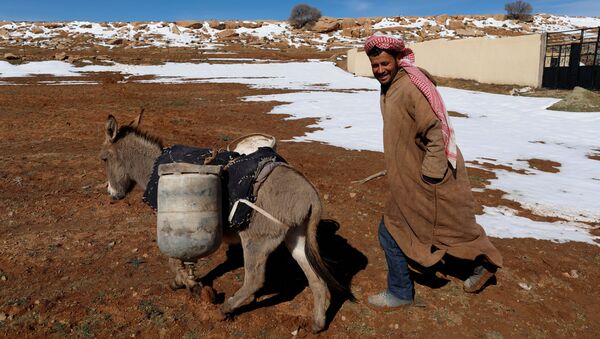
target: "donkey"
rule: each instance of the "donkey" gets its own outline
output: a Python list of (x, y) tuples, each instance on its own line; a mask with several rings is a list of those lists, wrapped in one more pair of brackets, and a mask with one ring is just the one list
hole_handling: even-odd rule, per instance
[[(237, 309), (252, 302), (255, 298), (255, 293), (264, 285), (266, 261), (269, 255), (283, 242), (306, 275), (314, 300), (312, 329), (315, 333), (323, 330), (326, 325), (326, 312), (329, 306), (331, 296), (329, 288), (339, 291), (352, 297), (350, 290), (339, 284), (327, 269), (319, 253), (317, 241), (317, 227), (320, 221), (322, 206), (317, 190), (306, 177), (296, 170), (287, 166), (278, 166), (270, 174), (257, 192), (256, 205), (269, 212), (282, 223), (277, 223), (258, 213), (253, 213), (248, 227), (236, 234), (225, 234), (224, 241), (229, 243), (240, 241), (243, 251), (245, 273), (243, 286), (231, 297), (226, 300), (220, 309), (224, 315), (229, 315)], [(145, 189), (151, 174), (155, 160), (161, 153), (163, 146), (160, 140), (139, 129), (143, 111), (130, 124), (119, 127), (116, 119), (110, 114), (105, 122), (105, 140), (101, 148), (100, 158), (105, 164), (108, 180), (108, 192), (113, 199), (123, 199), (135, 184)], [(170, 258), (170, 266), (177, 273), (172, 287), (189, 287), (196, 283), (186, 274), (182, 261)]]

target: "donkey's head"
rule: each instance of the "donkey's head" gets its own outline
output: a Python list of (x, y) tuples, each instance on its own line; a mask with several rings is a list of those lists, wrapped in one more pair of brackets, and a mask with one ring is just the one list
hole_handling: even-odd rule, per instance
[[(99, 157), (104, 163), (106, 170), (108, 181), (108, 192), (113, 200), (118, 200), (124, 198), (133, 185), (133, 181), (127, 170), (126, 159), (123, 158), (120, 148), (121, 144), (119, 141), (123, 136), (120, 132), (117, 120), (114, 116), (109, 115), (105, 124), (105, 138)], [(140, 116), (134, 122), (136, 128), (139, 123)]]
[(162, 146), (159, 140), (148, 135), (138, 130), (138, 127), (141, 121), (143, 110), (131, 123), (119, 127), (117, 121), (114, 116), (109, 115), (105, 124), (105, 139), (103, 143), (99, 157), (104, 162), (106, 170), (108, 182), (108, 192), (114, 201), (124, 198), (136, 182), (148, 175), (148, 170), (151, 170), (152, 162), (156, 152), (160, 152)]

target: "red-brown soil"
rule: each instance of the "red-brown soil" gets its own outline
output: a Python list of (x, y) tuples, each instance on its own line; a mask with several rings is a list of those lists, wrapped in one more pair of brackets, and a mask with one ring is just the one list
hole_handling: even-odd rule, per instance
[(553, 173), (557, 173), (560, 172), (560, 168), (561, 164), (557, 162), (548, 160), (533, 158), (535, 159), (527, 159), (525, 160), (521, 159), (517, 159), (521, 161), (526, 161), (529, 165), (530, 168), (536, 169), (545, 172)]
[[(0, 144), (3, 150), (0, 161), (0, 337), (161, 337), (165, 338), (246, 337), (257, 338), (309, 337), (313, 298), (299, 269), (285, 250), (277, 251), (269, 262), (267, 284), (256, 301), (230, 320), (220, 321), (218, 305), (207, 303), (183, 290), (173, 292), (167, 287), (172, 277), (155, 241), (155, 215), (141, 200), (141, 191), (137, 188), (126, 199), (112, 203), (104, 186), (105, 174), (98, 156), (106, 116), (113, 113), (122, 124), (131, 120), (142, 106), (147, 110), (141, 127), (163, 139), (166, 144), (178, 143), (223, 149), (235, 137), (254, 132), (266, 132), (284, 141), (306, 132), (313, 119), (284, 120), (284, 116), (267, 114), (277, 102), (241, 102), (240, 97), (281, 91), (252, 89), (238, 84), (179, 84), (175, 85), (116, 83), (112, 74), (89, 76), (103, 84), (79, 86), (49, 86), (30, 84), (0, 87)], [(383, 212), (385, 177), (361, 185), (351, 183), (383, 169), (382, 153), (351, 151), (318, 143), (279, 142), (279, 152), (313, 181), (323, 197), (325, 219), (334, 220), (323, 223), (320, 242), (324, 255), (342, 283), (350, 283), (358, 303), (335, 301), (330, 311), (330, 327), (320, 336), (342, 338), (377, 337), (465, 337), (498, 338), (596, 337), (600, 330), (600, 247), (574, 242), (563, 244), (530, 239), (491, 239), (504, 255), (505, 266), (498, 273), (497, 282), (476, 296), (463, 293), (461, 283), (469, 264), (448, 261), (447, 266), (439, 268), (450, 280), (433, 279), (434, 274), (417, 277), (417, 301), (425, 307), (411, 307), (385, 312), (367, 307), (366, 297), (386, 287), (385, 259), (377, 241), (377, 224)], [(223, 248), (201, 264), (198, 273), (218, 292), (218, 303), (241, 287), (244, 275), (239, 250)], [(475, 192), (476, 199), (487, 206), (508, 205), (500, 191)], [(495, 175), (486, 169), (470, 168), (472, 186), (483, 188)]]

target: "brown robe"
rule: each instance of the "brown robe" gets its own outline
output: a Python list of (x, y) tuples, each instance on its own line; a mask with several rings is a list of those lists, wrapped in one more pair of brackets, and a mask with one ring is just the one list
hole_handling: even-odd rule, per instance
[[(382, 89), (380, 101), (384, 124), (384, 153), (389, 191), (384, 217), (387, 228), (405, 254), (410, 258), (426, 268), (436, 263), (446, 254), (463, 259), (472, 260), (481, 255), (497, 266), (502, 266), (502, 255), (491, 243), (482, 227), (476, 223), (474, 212), (474, 202), (462, 153), (457, 149), (458, 157), (455, 171), (449, 165), (445, 155), (440, 123), (426, 98), (412, 82), (406, 72), (401, 68), (387, 90)], [(423, 180), (423, 175), (435, 178), (443, 178), (439, 184), (430, 184)]]

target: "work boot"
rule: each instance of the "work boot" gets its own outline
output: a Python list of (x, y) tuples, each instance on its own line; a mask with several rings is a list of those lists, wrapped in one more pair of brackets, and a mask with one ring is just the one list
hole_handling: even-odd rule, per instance
[(414, 302), (411, 300), (407, 300), (398, 298), (392, 294), (388, 289), (387, 289), (377, 294), (368, 297), (368, 301), (371, 305), (379, 307), (387, 307), (392, 308), (396, 307), (405, 306), (412, 304)]
[(472, 275), (464, 281), (463, 288), (465, 292), (470, 293), (477, 293), (481, 291), (485, 286), (488, 281), (494, 276), (497, 269), (496, 267), (490, 264), (485, 264), (481, 265), (478, 265), (474, 270)]

